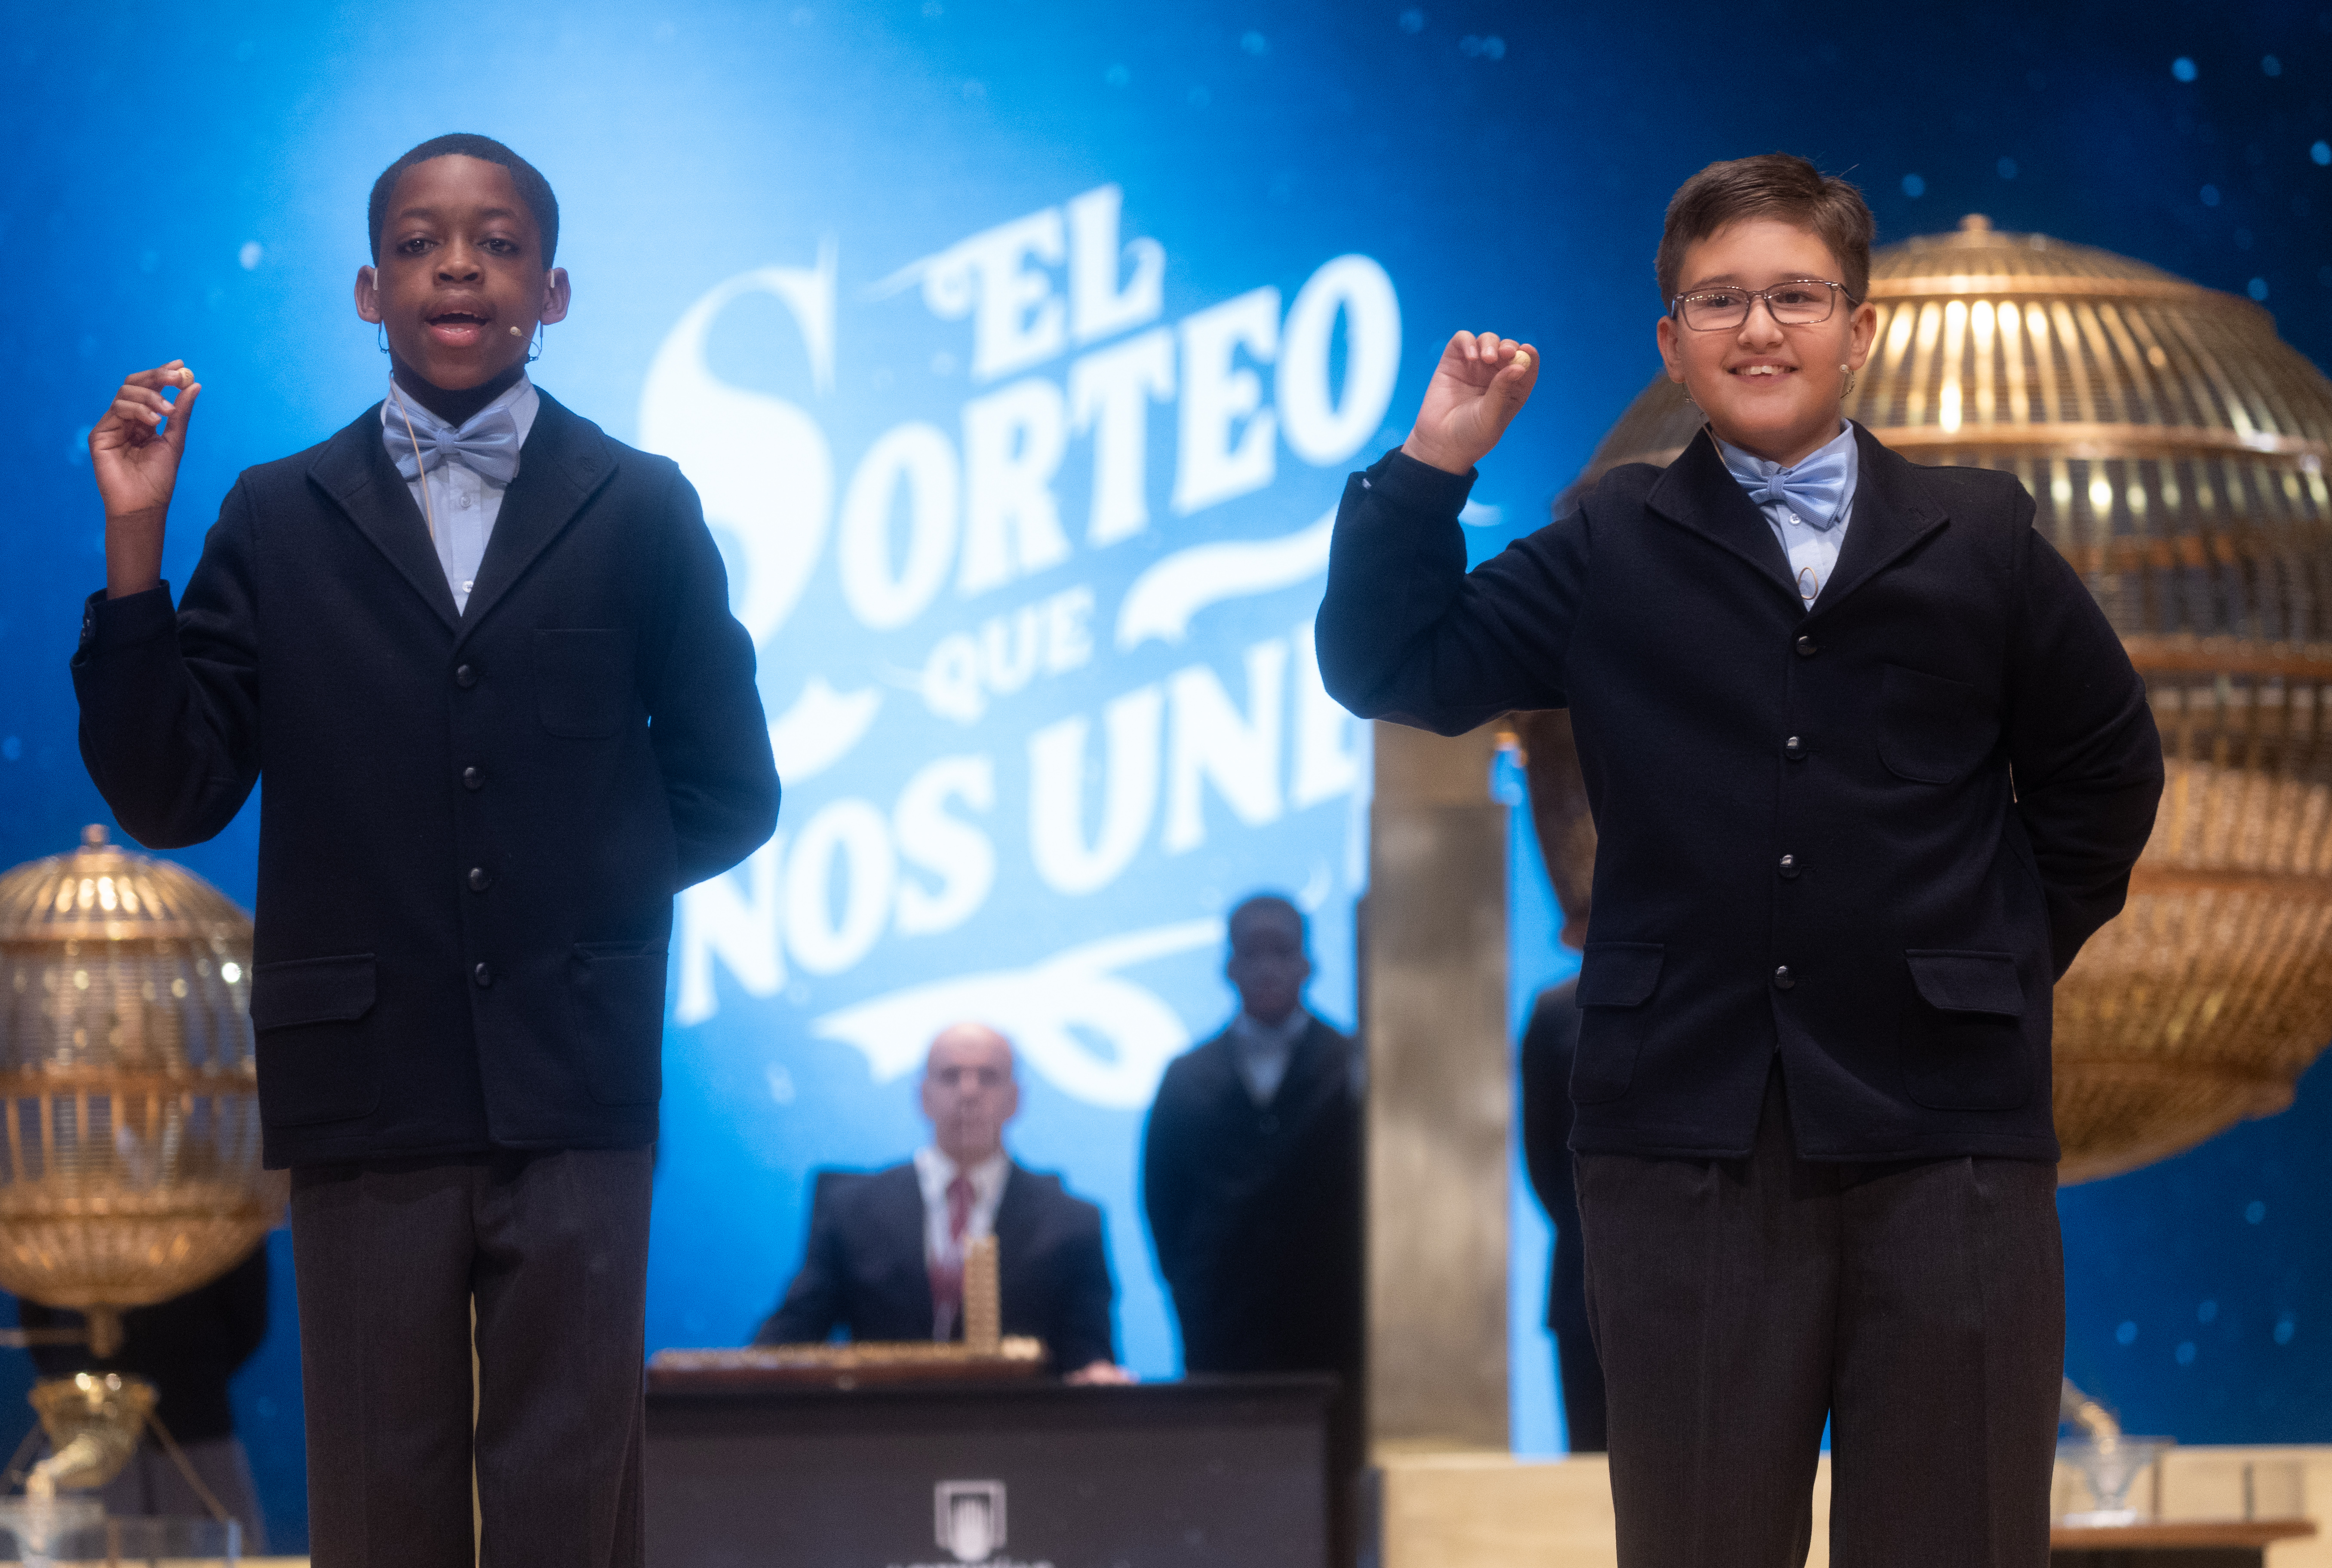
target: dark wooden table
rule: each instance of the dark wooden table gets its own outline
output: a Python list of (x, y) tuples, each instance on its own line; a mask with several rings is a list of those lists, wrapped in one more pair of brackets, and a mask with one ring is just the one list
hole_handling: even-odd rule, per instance
[(2306, 1538), (2318, 1533), (2314, 1523), (2303, 1519), (2282, 1521), (2197, 1521), (2100, 1527), (2055, 1527), (2051, 1533), (2051, 1568), (2262, 1568), (2265, 1548), (2276, 1541)]
[(953, 1568), (967, 1562), (999, 1568), (1324, 1568), (1327, 1554), (1326, 1424), (1333, 1379), (1271, 1376), (1085, 1389), (1046, 1381), (829, 1389), (652, 1380), (647, 1403), (645, 1472), (648, 1568)]

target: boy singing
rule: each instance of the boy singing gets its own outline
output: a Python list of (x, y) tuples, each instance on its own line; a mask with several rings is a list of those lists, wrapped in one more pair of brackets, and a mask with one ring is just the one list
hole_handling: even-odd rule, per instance
[(1600, 837), (1572, 1095), (1589, 1310), (1608, 1381), (1611, 1480), (1624, 1568), (1762, 1568), (1802, 1563), (1822, 1427), (1832, 1435), (1831, 1560), (1845, 1568), (2043, 1568), (2064, 1324), (2050, 1083), (2050, 990), (2088, 935), (2120, 909), (2162, 786), (2161, 752), (2140, 680), (2080, 579), (2032, 526), (2033, 502), (2010, 473), (1912, 464), (1840, 416), (1843, 393), (1870, 349), (1869, 214), (1854, 188), (1776, 154), (1709, 166), (1676, 193), (1657, 256), (1659, 352), (1707, 423), (1673, 465), (1615, 468), (1577, 509), (1467, 575), (1458, 516), (1473, 475), (1534, 384), (1537, 350), (1491, 333), (1452, 338), (1404, 446), (1347, 484), (1316, 636), (1327, 688), (1354, 711), (1456, 734), (1508, 710), (1569, 706)]
[(693, 490), (670, 462), (621, 445), (532, 386), (525, 368), (538, 328), (568, 313), (555, 197), (533, 166), (488, 138), (449, 135), (416, 147), (379, 177), (368, 210), (373, 263), (357, 272), (356, 313), (378, 326), (393, 366), (387, 397), (318, 447), (245, 472), (227, 498), (175, 613), (160, 571), (166, 512), (200, 387), (179, 361), (129, 377), (89, 441), (106, 516), (107, 588), (89, 599), (73, 667), (86, 765), (126, 829), (148, 846), (180, 846), (218, 833), (264, 774), (252, 1004), (267, 1164), (292, 1171), (314, 1561), (320, 1568), (449, 1568), (473, 1563), (472, 1466), (487, 1563), (624, 1568), (642, 1562), (639, 1476), (644, 1280), (672, 896), (741, 860), (771, 834), (779, 796), (747, 635), (729, 614), (724, 570)]

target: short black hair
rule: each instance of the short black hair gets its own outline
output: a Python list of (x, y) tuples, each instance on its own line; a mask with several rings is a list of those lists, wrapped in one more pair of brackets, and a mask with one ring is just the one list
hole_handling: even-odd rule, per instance
[(559, 235), (559, 211), (556, 198), (547, 180), (535, 167), (498, 140), (478, 134), (454, 133), (431, 139), (413, 148), (390, 165), (374, 183), (368, 203), (369, 251), (376, 265), (396, 184), (407, 169), (441, 157), (464, 156), (500, 165), (510, 172), (516, 192), (530, 211), (541, 236), (544, 269), (552, 266)]
[(1235, 945), (1237, 930), (1242, 919), (1266, 915), (1283, 915), (1294, 922), (1300, 942), (1308, 947), (1308, 920), (1296, 904), (1285, 895), (1275, 893), (1263, 893), (1250, 896), (1243, 901), (1231, 911), (1226, 922), (1226, 939)]

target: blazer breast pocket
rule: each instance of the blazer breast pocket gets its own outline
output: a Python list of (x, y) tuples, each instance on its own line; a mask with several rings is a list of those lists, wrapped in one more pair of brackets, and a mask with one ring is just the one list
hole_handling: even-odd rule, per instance
[(1912, 985), (1904, 1003), (1898, 1038), (1906, 1090), (1912, 1101), (1933, 1109), (2004, 1112), (2023, 1105), (2033, 1093), (2035, 1045), (2028, 1037), (2023, 992), (2013, 955), (2003, 951), (1910, 950), (1906, 952)]
[(562, 737), (597, 739), (615, 735), (635, 709), (633, 633), (624, 628), (558, 628), (537, 630), (534, 635), (534, 670), (540, 721), (548, 732)]
[(1897, 665), (1887, 665), (1883, 671), (1879, 709), (1878, 748), (1881, 761), (1889, 771), (1909, 782), (1948, 784), (1966, 774), (1990, 753), (1997, 740), (1997, 723), (1980, 702), (1976, 686)]
[(661, 943), (611, 942), (577, 944), (570, 959), (569, 1001), (587, 1085), (593, 1098), (605, 1105), (630, 1105), (655, 1104), (661, 1092), (661, 1052), (667, 963), (666, 948)]
[(363, 1117), (378, 1107), (380, 1093), (378, 1066), (363, 1022), (377, 1003), (377, 968), (374, 954), (363, 953), (258, 965), (253, 970), (251, 1000), (262, 1116), (266, 1125), (285, 1127)]
[(1574, 1103), (1591, 1104), (1616, 1099), (1626, 1094), (1649, 1029), (1654, 997), (1664, 963), (1664, 945), (1656, 943), (1590, 942), (1585, 947), (1575, 997), (1582, 1016), (1570, 1090)]

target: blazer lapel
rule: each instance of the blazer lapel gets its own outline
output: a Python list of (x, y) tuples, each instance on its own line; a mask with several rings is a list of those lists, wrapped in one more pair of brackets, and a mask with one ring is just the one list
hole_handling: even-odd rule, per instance
[(1726, 468), (1706, 426), (1654, 484), (1645, 502), (1648, 509), (1698, 534), (1747, 563), (1797, 607), (1802, 602), (1791, 576), (1785, 554), (1763, 517)]
[(506, 491), (466, 610), (460, 620), (460, 635), (464, 640), (614, 473), (615, 461), (598, 430), (538, 389), (540, 407), (521, 454), (520, 469)]
[(328, 441), (309, 469), (310, 479), (343, 512), (450, 628), (458, 631), (460, 620), (444, 570), (430, 542), (426, 524), (410, 492), (388, 455), (380, 431), (378, 403)]
[(1858, 476), (1844, 541), (1830, 583), (1820, 593), (1807, 618), (1821, 616), (1946, 521), (1948, 514), (1928, 496), (1914, 465), (1885, 445), (1858, 423), (1855, 427), (1858, 449)]
[(901, 1282), (901, 1289), (912, 1320), (924, 1325), (915, 1338), (929, 1338), (934, 1316), (925, 1243), (925, 1218), (916, 1167), (911, 1162), (869, 1177), (876, 1189), (872, 1194), (876, 1229), (890, 1252), (889, 1268)]

